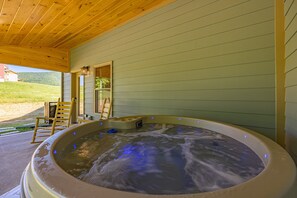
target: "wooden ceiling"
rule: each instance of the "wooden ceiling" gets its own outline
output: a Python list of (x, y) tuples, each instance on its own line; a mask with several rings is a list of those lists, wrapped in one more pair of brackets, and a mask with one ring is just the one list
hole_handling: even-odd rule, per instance
[[(11, 53), (6, 50), (6, 46), (13, 48), (37, 49), (42, 51), (45, 47), (47, 52), (54, 48), (67, 50), (95, 37), (120, 25), (142, 14), (160, 6), (168, 3), (172, 1), (168, 0), (0, 0), (0, 62), (3, 62), (3, 48), (6, 53)], [(23, 62), (27, 59), (23, 57), (19, 62)]]

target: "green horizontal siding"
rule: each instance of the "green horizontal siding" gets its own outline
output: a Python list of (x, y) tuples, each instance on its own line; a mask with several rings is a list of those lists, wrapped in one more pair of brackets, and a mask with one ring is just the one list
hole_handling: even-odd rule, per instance
[(165, 91), (157, 91), (151, 92), (150, 90), (146, 90), (137, 92), (132, 90), (128, 92), (114, 92), (114, 98), (117, 99), (149, 99), (174, 100), (178, 99), (178, 100), (182, 99), (186, 101), (189, 100), (197, 100), (197, 102), (200, 100), (214, 100), (221, 101), (227, 100), (238, 101), (236, 100), (245, 101), (274, 101), (274, 87), (269, 89), (228, 89), (206, 90), (189, 90), (183, 91), (185, 90)]
[[(207, 68), (200, 69), (198, 64), (194, 69), (192, 64), (187, 67), (187, 64), (182, 64), (182, 68), (180, 64), (172, 65), (162, 66), (155, 68), (145, 68), (141, 70), (137, 70), (128, 72), (121, 72), (121, 77), (122, 78), (118, 77), (119, 84), (115, 84), (115, 86), (131, 85), (132, 86), (136, 84), (140, 81), (144, 84), (154, 84), (156, 78), (158, 83), (189, 81), (201, 81), (206, 80), (209, 82), (214, 81), (214, 83), (222, 79), (229, 78), (233, 78), (237, 79), (241, 77), (254, 77), (261, 76), (265, 75), (264, 78), (268, 75), (274, 75), (274, 70), (270, 68), (275, 64), (269, 61), (270, 62), (252, 63), (248, 64), (227, 66), (223, 67)], [(257, 84), (257, 85), (249, 83), (251, 86), (245, 85), (251, 87), (263, 87), (263, 84)], [(209, 86), (216, 86), (220, 87), (220, 84), (214, 84), (210, 83)], [(185, 90), (188, 87), (183, 86)], [(269, 86), (266, 82), (264, 85)], [(235, 84), (233, 87), (239, 86)], [(228, 80), (225, 82), (228, 83)]]
[[(114, 116), (120, 116), (140, 114), (161, 114), (197, 117), (209, 119), (231, 123), (253, 129), (273, 139), (275, 135), (275, 79), (274, 46), (274, 0), (237, 0), (177, 0), (177, 1), (111, 31), (83, 45), (71, 50), (71, 60), (72, 70), (77, 70), (83, 65), (94, 65), (113, 60), (113, 84)], [(91, 114), (93, 110), (93, 100), (94, 76), (90, 75), (86, 80), (86, 113)]]
[(297, 85), (297, 79), (296, 81), (297, 72), (296, 65), (295, 68), (288, 72), (287, 71), (286, 78), (286, 87), (290, 87), (291, 88)]
[[(139, 83), (132, 83), (126, 84), (122, 83), (115, 86), (115, 92), (126, 92), (132, 90), (138, 92), (143, 90), (158, 91), (164, 91), (187, 90), (201, 90), (210, 89), (214, 90), (223, 89), (242, 89), (265, 88), (271, 88), (273, 87), (272, 83), (274, 82), (274, 75), (269, 74), (267, 75), (257, 75), (233, 77), (228, 77), (208, 79), (183, 79), (182, 81), (174, 80), (163, 82), (158, 81), (138, 84)], [(252, 84), (249, 82), (255, 82)]]
[(286, 102), (289, 103), (293, 103), (297, 102), (297, 93), (296, 95), (297, 91), (297, 86), (296, 85), (292, 86), (286, 87)]
[(257, 102), (249, 101), (220, 101), (219, 103), (215, 100), (200, 100), (198, 103), (197, 100), (187, 100), (185, 103), (185, 100), (157, 100), (143, 99), (145, 100), (138, 99), (132, 101), (128, 99), (118, 100), (114, 101), (114, 106), (118, 106), (127, 107), (133, 109), (133, 107), (158, 108), (162, 108), (173, 109), (177, 108), (183, 110), (195, 110), (217, 112), (237, 113), (242, 114), (257, 114), (262, 115), (264, 111), (267, 111), (265, 115), (274, 115), (275, 108), (270, 109), (274, 102), (263, 102), (255, 101)]

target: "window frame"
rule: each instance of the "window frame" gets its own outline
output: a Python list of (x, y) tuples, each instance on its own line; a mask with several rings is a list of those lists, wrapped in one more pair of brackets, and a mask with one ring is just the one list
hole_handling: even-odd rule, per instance
[(94, 105), (93, 109), (93, 113), (97, 115), (101, 115), (100, 114), (99, 112), (96, 112), (96, 90), (95, 86), (96, 82), (96, 69), (102, 67), (106, 66), (110, 66), (110, 98), (112, 106), (111, 107), (110, 117), (112, 117), (113, 102), (113, 61), (110, 61), (106, 62), (94, 65), (93, 68), (93, 72), (94, 76), (93, 80), (94, 84), (93, 91), (93, 101), (94, 101), (93, 105)]

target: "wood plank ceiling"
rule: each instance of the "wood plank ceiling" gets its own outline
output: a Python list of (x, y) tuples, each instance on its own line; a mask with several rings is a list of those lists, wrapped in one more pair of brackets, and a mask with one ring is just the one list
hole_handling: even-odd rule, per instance
[(68, 53), (69, 49), (78, 45), (116, 27), (146, 12), (173, 1), (167, 0), (0, 0), (0, 63), (15, 64), (64, 71), (69, 70), (68, 59)]

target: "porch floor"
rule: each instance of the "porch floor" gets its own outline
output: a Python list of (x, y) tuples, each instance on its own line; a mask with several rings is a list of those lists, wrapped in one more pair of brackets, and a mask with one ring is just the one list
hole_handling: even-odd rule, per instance
[(32, 154), (39, 144), (30, 144), (33, 132), (24, 132), (26, 133), (15, 134), (3, 136), (0, 137), (0, 163), (1, 161), (0, 170), (0, 195), (1, 195), (19, 185), (22, 174), (25, 168), (31, 159)]

